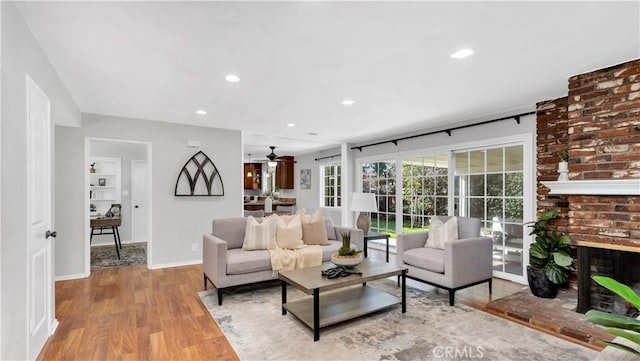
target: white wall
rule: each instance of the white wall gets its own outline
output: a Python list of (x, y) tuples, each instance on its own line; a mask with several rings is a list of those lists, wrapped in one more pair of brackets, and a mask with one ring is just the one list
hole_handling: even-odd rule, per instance
[(0, 214), (2, 247), (1, 274), (2, 291), (0, 304), (2, 344), (0, 346), (0, 359), (27, 359), (27, 286), (27, 197), (26, 180), (27, 176), (26, 163), (26, 73), (32, 78), (51, 100), (51, 118), (53, 123), (72, 120), (78, 123), (80, 118), (78, 108), (12, 2), (3, 1), (0, 6), (2, 7), (1, 36), (2, 76), (1, 80), (2, 106), (1, 152), (1, 170), (2, 178), (0, 196), (2, 203)]
[[(84, 137), (96, 137), (152, 142), (152, 245), (150, 253), (153, 268), (175, 265), (200, 263), (202, 259), (202, 234), (210, 231), (212, 218), (236, 217), (242, 214), (242, 196), (243, 192), (241, 132), (152, 121), (84, 114), (81, 128), (56, 127), (56, 198), (66, 200), (57, 204), (58, 214), (58, 251), (56, 255), (56, 278), (81, 277), (84, 272), (84, 252), (85, 233), (84, 222), (85, 200), (84, 177), (88, 166), (84, 160)], [(201, 149), (213, 161), (221, 174), (226, 194), (221, 197), (174, 197), (174, 191), (177, 177), (184, 164), (200, 149), (187, 147), (188, 140), (198, 140), (201, 144)], [(198, 252), (191, 252), (191, 243), (197, 243)]]
[[(121, 212), (122, 225), (119, 228), (119, 232), (122, 242), (127, 242), (131, 240), (131, 191), (132, 187), (131, 180), (131, 160), (146, 160), (147, 156), (147, 148), (145, 144), (136, 143), (113, 141), (99, 141), (95, 140), (90, 142), (90, 156), (121, 158), (121, 192), (127, 191), (128, 195), (121, 194), (121, 203), (122, 207)], [(110, 234), (103, 236), (94, 236), (92, 246), (105, 245), (113, 245), (113, 238)]]

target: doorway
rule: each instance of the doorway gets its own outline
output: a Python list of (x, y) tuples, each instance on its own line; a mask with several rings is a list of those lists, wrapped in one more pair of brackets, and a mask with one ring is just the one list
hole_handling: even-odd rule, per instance
[[(151, 143), (130, 140), (86, 137), (85, 142), (85, 164), (92, 165), (85, 179), (86, 195), (85, 272), (89, 274), (90, 270), (139, 264), (150, 265), (152, 252), (151, 221)], [(144, 216), (138, 216), (134, 203), (138, 204), (138, 210), (144, 205)]]

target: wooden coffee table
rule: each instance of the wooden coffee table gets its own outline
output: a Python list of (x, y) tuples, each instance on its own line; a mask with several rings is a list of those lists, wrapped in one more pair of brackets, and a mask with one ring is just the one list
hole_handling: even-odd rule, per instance
[[(346, 277), (339, 277), (331, 280), (321, 275), (321, 271), (336, 266), (330, 263), (319, 266), (279, 272), (279, 278), (282, 282), (282, 315), (286, 315), (288, 311), (312, 329), (314, 334), (314, 341), (318, 341), (320, 328), (362, 316), (400, 303), (402, 307), (402, 313), (406, 313), (406, 278), (407, 268), (369, 259), (365, 259), (355, 270), (362, 271), (362, 275), (353, 274)], [(393, 276), (401, 276), (401, 297), (395, 296), (366, 285), (366, 282)], [(310, 296), (287, 302), (287, 285), (294, 286)], [(362, 285), (357, 287), (348, 286)]]

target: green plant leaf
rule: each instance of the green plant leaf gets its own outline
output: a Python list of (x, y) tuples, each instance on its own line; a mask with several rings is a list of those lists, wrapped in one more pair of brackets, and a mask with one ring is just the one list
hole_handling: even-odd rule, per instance
[(532, 243), (530, 247), (530, 256), (534, 258), (544, 259), (546, 260), (549, 256), (548, 252), (545, 249), (540, 243)]
[(559, 266), (553, 262), (550, 262), (546, 265), (545, 270), (546, 274), (550, 281), (554, 283), (559, 285), (564, 284), (568, 281), (569, 277), (569, 271), (566, 269)]
[(640, 334), (623, 330), (616, 328), (604, 328), (605, 331), (612, 334), (616, 336), (622, 337), (629, 340), (634, 343), (640, 345)]
[(598, 341), (602, 344), (616, 348), (620, 349), (624, 351), (628, 352), (640, 357), (640, 352), (628, 346), (612, 342), (602, 341)]
[(559, 244), (565, 246), (571, 245), (570, 244), (571, 242), (569, 237), (565, 234), (561, 234), (559, 238)]
[(607, 327), (612, 327), (620, 329), (629, 330), (637, 332), (640, 332), (640, 321), (630, 317), (608, 313), (596, 310), (590, 310), (584, 315), (587, 317), (587, 321), (596, 324)]
[(618, 295), (633, 305), (636, 309), (640, 310), (640, 297), (629, 287), (611, 278), (603, 276), (593, 276), (592, 279), (597, 283)]
[(573, 262), (573, 258), (567, 254), (562, 252), (553, 252), (552, 254), (555, 262), (558, 266), (565, 267), (571, 266)]

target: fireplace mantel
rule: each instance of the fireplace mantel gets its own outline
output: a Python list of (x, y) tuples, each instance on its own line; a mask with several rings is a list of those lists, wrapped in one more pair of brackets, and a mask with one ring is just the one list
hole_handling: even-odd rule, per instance
[(541, 183), (545, 186), (550, 189), (549, 194), (582, 195), (640, 195), (640, 178), (632, 179), (614, 179), (592, 180), (549, 181)]

